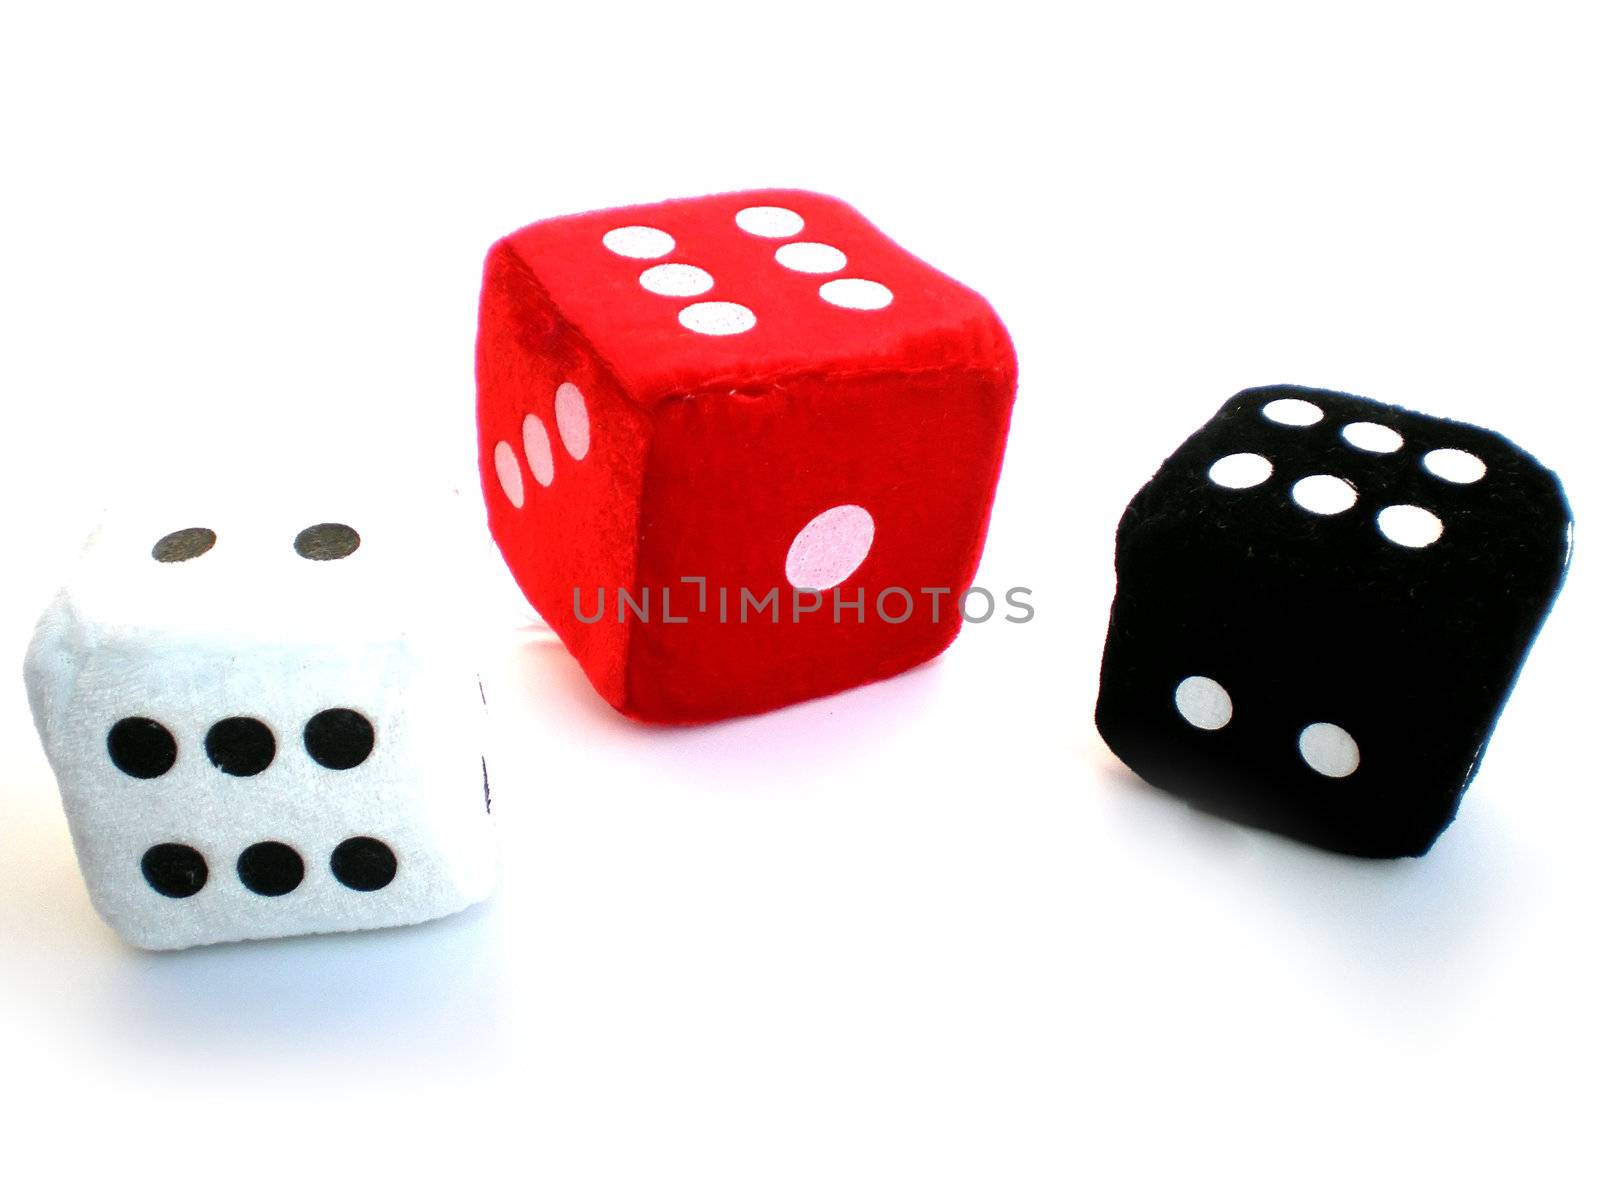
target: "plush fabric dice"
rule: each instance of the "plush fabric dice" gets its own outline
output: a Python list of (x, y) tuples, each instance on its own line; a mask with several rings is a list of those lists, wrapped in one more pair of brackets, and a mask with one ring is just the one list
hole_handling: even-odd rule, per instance
[(1129, 505), (1116, 536), (1117, 589), (1104, 652), (1097, 721), (1107, 745), (1141, 777), (1213, 811), (1335, 850), (1375, 857), (1422, 855), (1454, 817), (1525, 656), (1565, 577), (1572, 520), (1557, 477), (1507, 440), (1486, 430), (1328, 391), (1276, 386), (1240, 393), (1172, 455)]
[(446, 520), (430, 538), (423, 522), (342, 506), (333, 511), (274, 499), (253, 516), (202, 501), (117, 516), (92, 538), (76, 571), (39, 623), (25, 666), (34, 717), (57, 782), (94, 907), (127, 942), (151, 949), (413, 923), (451, 913), (486, 897), (495, 872), (483, 738), (483, 695), (460, 634), (461, 609), (454, 603)]
[(940, 653), (958, 633), (957, 598), (975, 574), (998, 477), (1016, 383), (1015, 355), (1001, 322), (983, 298), (909, 255), (838, 199), (799, 191), (755, 191), (551, 219), (507, 236), (489, 252), (482, 290), (477, 365), (481, 469), (491, 529), (515, 578), (609, 704), (651, 721), (698, 721), (760, 711), (893, 675)]

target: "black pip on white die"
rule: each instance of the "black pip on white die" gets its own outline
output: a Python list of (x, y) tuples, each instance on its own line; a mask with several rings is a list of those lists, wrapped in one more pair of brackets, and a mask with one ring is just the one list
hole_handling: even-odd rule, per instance
[(1454, 817), (1526, 654), (1563, 581), (1570, 553), (1571, 515), (1557, 477), (1497, 433), (1334, 392), (1275, 386), (1240, 393), (1172, 455), (1127, 507), (1116, 536), (1117, 587), (1103, 659), (1097, 723), (1109, 747), (1145, 780), (1222, 815), (1339, 851), (1378, 857), (1423, 854)]

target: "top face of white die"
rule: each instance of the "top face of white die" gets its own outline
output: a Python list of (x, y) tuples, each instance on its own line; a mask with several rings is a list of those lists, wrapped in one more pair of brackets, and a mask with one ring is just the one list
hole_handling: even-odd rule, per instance
[(304, 501), (265, 497), (248, 499), (164, 499), (110, 514), (91, 536), (62, 593), (62, 603), (76, 623), (95, 630), (97, 639), (256, 643), (372, 644), (462, 628), (477, 566), (469, 557), (473, 527), (455, 502), (421, 505), (339, 497)]
[(790, 189), (765, 189), (607, 210), (541, 221), (503, 239), (491, 254), (490, 275), (510, 261), (510, 274), (536, 279), (541, 294), (614, 371), (630, 396), (645, 405), (712, 388), (751, 388), (797, 375), (959, 369), (1012, 373), (1016, 359), (1004, 327), (983, 297), (908, 253), (846, 203), (827, 195)]

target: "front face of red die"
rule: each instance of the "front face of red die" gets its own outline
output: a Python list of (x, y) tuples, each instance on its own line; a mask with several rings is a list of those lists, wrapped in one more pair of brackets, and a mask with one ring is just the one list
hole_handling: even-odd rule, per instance
[[(973, 579), (985, 532), (1009, 407), (996, 378), (974, 370), (927, 375), (881, 374), (849, 379), (796, 381), (792, 388), (754, 400), (736, 393), (672, 407), (657, 424), (643, 503), (650, 520), (641, 537), (639, 578), (655, 592), (670, 588), (675, 614), (687, 611), (685, 624), (641, 624), (633, 633), (628, 676), (630, 699), (638, 714), (659, 719), (705, 719), (775, 707), (894, 675), (938, 655), (959, 632), (958, 596)], [(685, 587), (684, 576), (705, 578), (706, 613), (699, 612), (699, 585)], [(755, 612), (753, 603), (775, 593), (774, 610)]]
[[(1015, 384), (1015, 360), (1003, 327), (983, 299), (903, 252), (845, 204), (806, 192), (756, 192), (591, 214), (537, 224), (498, 243), (486, 273), (479, 348), (479, 417), (490, 524), (518, 580), (612, 704), (646, 720), (700, 720), (753, 712), (885, 677), (938, 654), (958, 630), (957, 598), (975, 573), (1000, 464)], [(557, 437), (563, 396), (569, 409), (584, 400), (584, 454)], [(647, 617), (618, 602), (617, 587), (650, 604)], [(551, 423), (552, 472), (537, 426)], [(600, 621), (577, 617), (573, 591), (589, 618), (607, 593)]]

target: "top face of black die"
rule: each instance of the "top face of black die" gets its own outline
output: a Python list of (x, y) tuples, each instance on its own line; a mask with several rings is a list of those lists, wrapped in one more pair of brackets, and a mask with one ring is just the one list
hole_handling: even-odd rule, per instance
[(1312, 576), (1321, 590), (1342, 587), (1364, 595), (1459, 610), (1485, 590), (1506, 591), (1506, 580), (1541, 613), (1564, 573), (1570, 549), (1571, 515), (1557, 478), (1531, 456), (1494, 432), (1337, 392), (1289, 386), (1250, 389), (1234, 397), (1170, 457), (1128, 508), (1118, 533), (1119, 562), (1145, 542), (1167, 544), (1175, 537), (1203, 541), (1208, 555), (1251, 572), (1276, 565), (1285, 574)]

